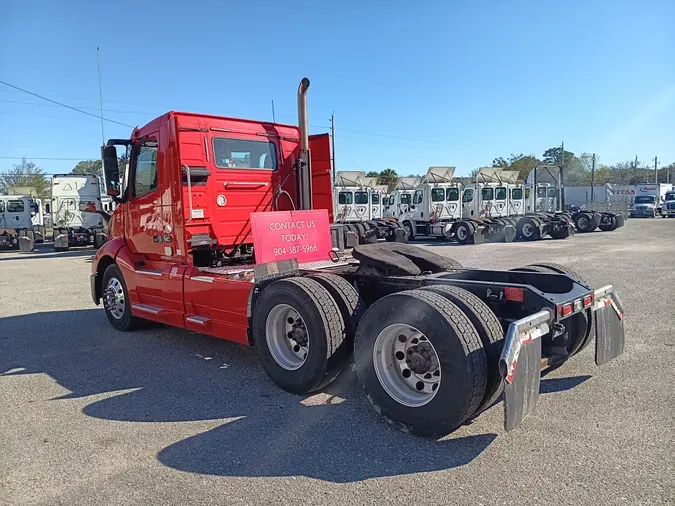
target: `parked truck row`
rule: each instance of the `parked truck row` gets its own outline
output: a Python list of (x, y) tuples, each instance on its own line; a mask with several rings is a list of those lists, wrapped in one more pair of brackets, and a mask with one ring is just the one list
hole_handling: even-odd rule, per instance
[(444, 240), (453, 240), (463, 244), (489, 241), (537, 240), (546, 236), (562, 240), (577, 232), (590, 232), (598, 228), (603, 231), (611, 231), (624, 225), (623, 217), (615, 213), (590, 211), (562, 212), (559, 197), (559, 169), (556, 165), (534, 167), (526, 182), (517, 181), (518, 173), (497, 168), (481, 168), (473, 179), (454, 177), (455, 167), (438, 166), (430, 168), (422, 179), (405, 178), (397, 183), (390, 195), (384, 194), (364, 177), (364, 172), (337, 172), (335, 191), (337, 204), (336, 220), (359, 232), (359, 227), (390, 226), (394, 223), (403, 226), (409, 239), (420, 237), (434, 237)]
[[(129, 138), (109, 140), (102, 149), (107, 191), (118, 204), (109, 221), (109, 239), (94, 256), (90, 283), (93, 302), (102, 305), (111, 325), (122, 332), (133, 329), (139, 320), (147, 319), (255, 347), (264, 370), (279, 387), (297, 394), (312, 392), (332, 382), (353, 354), (356, 373), (378, 413), (403, 430), (426, 436), (443, 436), (494, 404), (503, 393), (506, 430), (514, 429), (536, 405), (541, 369), (559, 366), (594, 341), (598, 366), (622, 354), (624, 345), (623, 308), (611, 285), (593, 289), (578, 273), (557, 264), (540, 264), (499, 271), (463, 268), (458, 262), (411, 245), (385, 241), (346, 247), (354, 233), (337, 221), (330, 170), (330, 142), (328, 134), (308, 136), (306, 97), (310, 82), (305, 77), (298, 88), (298, 126), (200, 114), (169, 112), (132, 131)], [(130, 152), (128, 174), (118, 166), (118, 148)]]

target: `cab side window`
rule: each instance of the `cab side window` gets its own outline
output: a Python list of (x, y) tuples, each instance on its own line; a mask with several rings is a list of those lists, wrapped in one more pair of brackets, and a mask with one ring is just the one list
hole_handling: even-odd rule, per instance
[(156, 140), (147, 140), (138, 149), (135, 162), (134, 177), (134, 197), (139, 197), (149, 193), (157, 187), (158, 180), (157, 175), (157, 154), (158, 150)]
[(473, 189), (468, 189), (463, 192), (462, 199), (462, 203), (467, 203), (473, 201)]
[(413, 200), (413, 204), (421, 204), (423, 200), (423, 191), (421, 190), (416, 190), (414, 194)]
[(4, 201), (0, 201), (0, 213), (4, 213), (5, 211), (5, 203)]

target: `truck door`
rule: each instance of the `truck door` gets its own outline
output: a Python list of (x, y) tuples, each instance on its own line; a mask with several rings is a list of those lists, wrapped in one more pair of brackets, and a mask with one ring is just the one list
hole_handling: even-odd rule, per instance
[(454, 218), (458, 218), (460, 215), (459, 203), (460, 197), (460, 189), (457, 187), (447, 187), (446, 190), (446, 202), (445, 209), (444, 213), (442, 217), (446, 219)]
[(435, 221), (439, 220), (443, 217), (445, 209), (445, 188), (441, 187), (435, 187), (431, 188), (430, 197), (431, 202), (430, 205), (430, 215), (431, 221)]
[(354, 191), (354, 200), (356, 216), (358, 221), (365, 221), (369, 219), (369, 206), (370, 208), (369, 199), (369, 192), (365, 190)]
[(462, 218), (468, 219), (469, 218), (474, 218), (478, 217), (475, 212), (476, 208), (475, 195), (475, 186), (465, 188), (462, 194)]
[(491, 186), (486, 185), (481, 188), (481, 196), (480, 217), (488, 218), (494, 216), (496, 213), (494, 196), (494, 192), (495, 188)]
[(511, 187), (510, 190), (509, 209), (508, 216), (519, 216), (524, 214), (523, 207), (523, 187)]
[(508, 215), (508, 197), (507, 188), (504, 186), (497, 186), (495, 189), (495, 194), (492, 217), (504, 217)]
[(324, 209), (328, 210), (329, 216), (329, 223), (334, 223), (332, 192), (331, 162), (330, 143), (330, 138), (329, 134), (309, 135), (311, 177), (312, 181), (312, 205), (313, 209)]
[[(176, 254), (173, 227), (172, 201), (170, 188), (172, 179), (168, 166), (164, 165), (164, 155), (159, 150), (159, 132), (154, 132), (143, 136), (142, 140), (133, 146), (130, 165), (129, 198), (127, 207), (128, 217), (125, 221), (125, 234), (129, 248), (134, 255), (134, 265), (119, 264), (128, 281), (132, 311), (146, 318), (159, 320), (180, 327), (184, 326), (184, 313), (182, 283), (183, 270), (172, 257)], [(135, 272), (127, 274), (131, 269)]]
[(382, 208), (381, 195), (379, 191), (373, 190), (371, 193), (371, 219), (377, 219), (382, 217)]

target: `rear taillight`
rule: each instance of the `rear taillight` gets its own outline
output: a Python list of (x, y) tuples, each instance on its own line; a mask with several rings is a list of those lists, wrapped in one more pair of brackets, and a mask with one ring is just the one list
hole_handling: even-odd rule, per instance
[(587, 295), (583, 300), (583, 307), (586, 308), (590, 306), (591, 306), (593, 299), (592, 295)]
[(573, 307), (572, 303), (570, 303), (563, 305), (560, 309), (560, 313), (562, 317), (565, 317), (573, 313)]

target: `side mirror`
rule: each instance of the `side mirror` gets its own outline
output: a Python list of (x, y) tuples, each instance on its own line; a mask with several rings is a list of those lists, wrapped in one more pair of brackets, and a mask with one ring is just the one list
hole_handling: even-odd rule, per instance
[(106, 181), (107, 194), (111, 196), (116, 197), (120, 195), (120, 186), (119, 167), (116, 148), (114, 145), (102, 146), (102, 156)]

